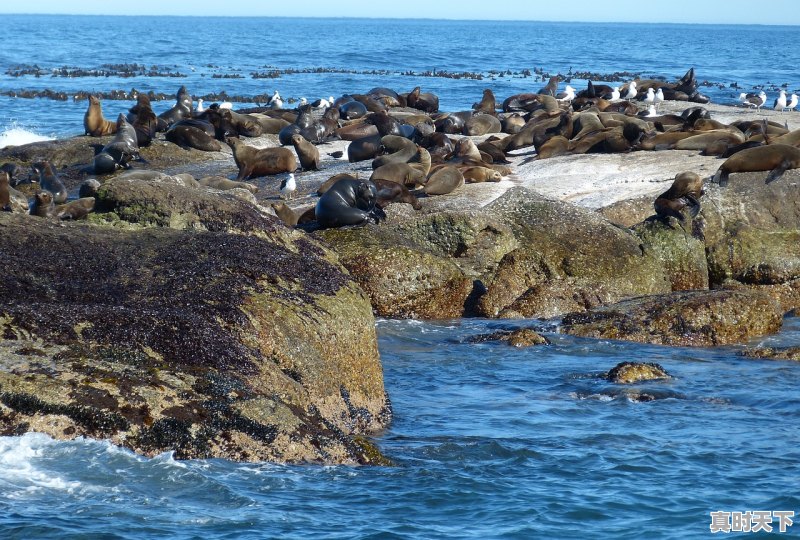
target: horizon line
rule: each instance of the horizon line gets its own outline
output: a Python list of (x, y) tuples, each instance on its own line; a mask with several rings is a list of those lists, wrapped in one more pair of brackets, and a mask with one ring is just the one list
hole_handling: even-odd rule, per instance
[(211, 14), (206, 15), (186, 14), (145, 14), (139, 13), (134, 15), (101, 13), (21, 13), (0, 11), (0, 15), (33, 16), (65, 16), (88, 17), (162, 17), (185, 18), (220, 18), (233, 19), (237, 18), (256, 19), (301, 19), (324, 20), (330, 19), (337, 20), (349, 19), (360, 20), (432, 21), (492, 22), (508, 22), (513, 23), (522, 22), (545, 23), (592, 24), (633, 24), (666, 25), (725, 26), (759, 26), (794, 27), (798, 24), (756, 23), (712, 22), (640, 21), (621, 21), (555, 20), (533, 19), (485, 19), (453, 18), (421, 17), (375, 17), (353, 16), (304, 16), (282, 15), (239, 15)]

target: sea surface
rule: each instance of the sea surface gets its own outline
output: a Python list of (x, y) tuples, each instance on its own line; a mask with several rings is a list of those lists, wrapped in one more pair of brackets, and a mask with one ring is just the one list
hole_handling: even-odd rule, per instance
[[(45, 539), (454, 538), (695, 538), (711, 536), (709, 511), (795, 511), (800, 522), (800, 363), (742, 358), (739, 347), (688, 349), (573, 338), (559, 333), (557, 322), (465, 320), (428, 322), (379, 320), (377, 326), (386, 387), (394, 404), (394, 423), (375, 440), (396, 467), (302, 466), (234, 463), (220, 460), (178, 462), (167, 453), (149, 460), (100, 441), (57, 442), (39, 434), (0, 438), (0, 539)], [(55, 92), (136, 90), (172, 93), (183, 84), (196, 96), (212, 93), (251, 96), (279, 91), (286, 98), (336, 96), (384, 85), (405, 92), (417, 85), (440, 96), (443, 110), (467, 109), (490, 86), (499, 99), (544, 85), (535, 73), (625, 72), (674, 80), (694, 65), (699, 79), (715, 83), (702, 89), (717, 102), (733, 102), (738, 92), (770, 85), (798, 88), (800, 77), (792, 51), (800, 50), (800, 31), (795, 27), (604, 24), (400, 20), (4, 16), (3, 46), (0, 50), (0, 92), (50, 89)], [(81, 133), (85, 101), (0, 97), (0, 145)], [(604, 381), (602, 375), (620, 361), (658, 361), (674, 378), (625, 389)], [(549, 346), (518, 349), (495, 343), (468, 344), (467, 336), (533, 324), (553, 341)], [(186, 77), (53, 77), (52, 70), (102, 70), (104, 65), (137, 63)], [(767, 345), (800, 345), (800, 318), (787, 318), (782, 333), (753, 343)], [(134, 101), (103, 101), (107, 118), (126, 110)], [(422, 76), (441, 72), (481, 74), (481, 79)], [(40, 75), (13, 76), (20, 66), (38, 66)], [(637, 390), (658, 398), (645, 403), (631, 398)], [(283, 73), (277, 78), (252, 78), (271, 69)], [(778, 537), (800, 537), (800, 523)], [(172, 105), (166, 101), (153, 104), (157, 112)], [(586, 80), (572, 79), (572, 86), (583, 89)]]

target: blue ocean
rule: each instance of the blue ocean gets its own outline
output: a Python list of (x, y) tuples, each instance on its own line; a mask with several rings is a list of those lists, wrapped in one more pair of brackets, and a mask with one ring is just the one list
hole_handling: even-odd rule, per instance
[[(0, 438), (0, 539), (243, 539), (616, 538), (677, 539), (722, 536), (710, 532), (711, 512), (794, 511), (799, 522), (781, 534), (774, 520), (774, 538), (800, 537), (800, 362), (746, 359), (738, 354), (742, 347), (674, 348), (568, 337), (559, 333), (558, 321), (497, 321), (466, 319), (449, 321), (378, 321), (379, 348), (395, 416), (392, 426), (375, 440), (396, 467), (243, 464), (220, 460), (176, 461), (168, 453), (149, 460), (99, 440), (58, 442), (38, 434)], [(61, 138), (81, 133), (86, 100), (73, 98), (81, 92), (150, 91), (172, 95), (183, 84), (195, 95), (237, 96), (236, 107), (254, 104), (277, 89), (286, 100), (363, 92), (380, 85), (407, 92), (417, 85), (440, 96), (442, 110), (467, 109), (489, 86), (498, 98), (539, 89), (546, 74), (569, 75), (573, 88), (584, 89), (588, 72), (626, 80), (635, 76), (675, 80), (694, 67), (703, 92), (719, 103), (734, 103), (740, 91), (800, 88), (800, 77), (792, 51), (800, 50), (800, 30), (793, 27), (450, 21), (423, 20), (4, 16), (4, 35), (0, 58), (0, 146), (42, 138)], [(603, 374), (621, 361), (659, 362), (674, 378), (623, 389), (604, 380)], [(519, 350), (501, 343), (468, 343), (470, 335), (534, 325), (553, 343)], [(800, 346), (800, 318), (786, 317), (782, 332), (750, 345)], [(106, 118), (126, 110), (134, 100), (102, 100)], [(631, 396), (641, 390), (659, 399), (642, 403)], [(58, 99), (19, 97), (47, 90)], [(172, 105), (172, 98), (153, 104), (157, 113)]]

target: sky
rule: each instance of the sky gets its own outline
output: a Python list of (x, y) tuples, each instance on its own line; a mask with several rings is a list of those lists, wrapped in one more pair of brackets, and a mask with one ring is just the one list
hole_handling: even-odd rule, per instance
[(0, 13), (63, 14), (245, 16), (419, 18), (479, 20), (483, 19), (557, 21), (683, 23), (800, 25), (800, 3), (795, 0), (769, 0), (762, 3), (751, 0), (556, 0), (542, 1), (520, 0), (432, 0), (368, 1), (346, 0), (258, 1), (238, 0), (226, 2), (218, 0), (77, 0), (66, 2), (59, 0), (30, 0), (23, 2), (3, 2)]

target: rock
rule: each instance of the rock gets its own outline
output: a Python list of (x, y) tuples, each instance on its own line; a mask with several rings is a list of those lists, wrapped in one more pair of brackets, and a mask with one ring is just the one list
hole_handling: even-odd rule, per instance
[(355, 437), (386, 427), (392, 413), (383, 385), (372, 312), (367, 298), (330, 252), (305, 236), (260, 216), (232, 224), (237, 234), (208, 230), (179, 230), (155, 227), (126, 230), (81, 223), (60, 223), (7, 213), (0, 215), (0, 252), (6, 254), (0, 279), (0, 435), (40, 431), (62, 440), (82, 436), (105, 439), (148, 456), (172, 450), (177, 458), (221, 458), (250, 461), (345, 463), (383, 463), (379, 451)]
[(631, 227), (642, 222), (649, 217), (654, 215), (654, 204), (655, 196), (646, 195), (632, 199), (623, 200), (595, 210), (611, 222), (624, 227)]
[(752, 358), (800, 361), (800, 346), (794, 346), (792, 347), (780, 347), (776, 348), (770, 347), (764, 347), (748, 348), (741, 352), (741, 356)]
[(532, 329), (526, 328), (512, 330), (501, 330), (488, 334), (479, 335), (468, 338), (467, 342), (472, 343), (481, 343), (495, 341), (502, 341), (507, 343), (512, 346), (520, 348), (529, 346), (550, 344), (550, 342), (546, 337), (542, 336)]
[(594, 309), (585, 313), (572, 313), (563, 318), (563, 331), (576, 336), (603, 339), (614, 339), (674, 346), (713, 346), (745, 342), (754, 337), (778, 332), (782, 323), (782, 312), (779, 305), (764, 292), (741, 290), (715, 290), (705, 291), (678, 292), (670, 294), (641, 297)]
[(631, 384), (637, 382), (664, 379), (670, 379), (671, 376), (663, 367), (656, 363), (628, 362), (621, 362), (609, 371), (605, 378), (611, 382), (621, 384)]
[(704, 240), (702, 234), (702, 219), (696, 219), (682, 224), (678, 219), (670, 218), (668, 222), (656, 219), (646, 221), (637, 225), (632, 228), (633, 233), (641, 239), (645, 252), (653, 254), (666, 273), (672, 291), (708, 289), (709, 282)]
[(640, 240), (628, 230), (615, 226), (600, 215), (560, 201), (555, 201), (521, 188), (513, 188), (487, 207), (485, 212), (511, 228), (520, 247), (505, 255), (488, 287), (488, 292), (478, 301), (478, 314), (487, 317), (550, 317), (573, 311), (584, 310), (601, 304), (614, 302), (626, 297), (669, 292), (671, 286), (664, 267), (654, 255), (645, 251)]

